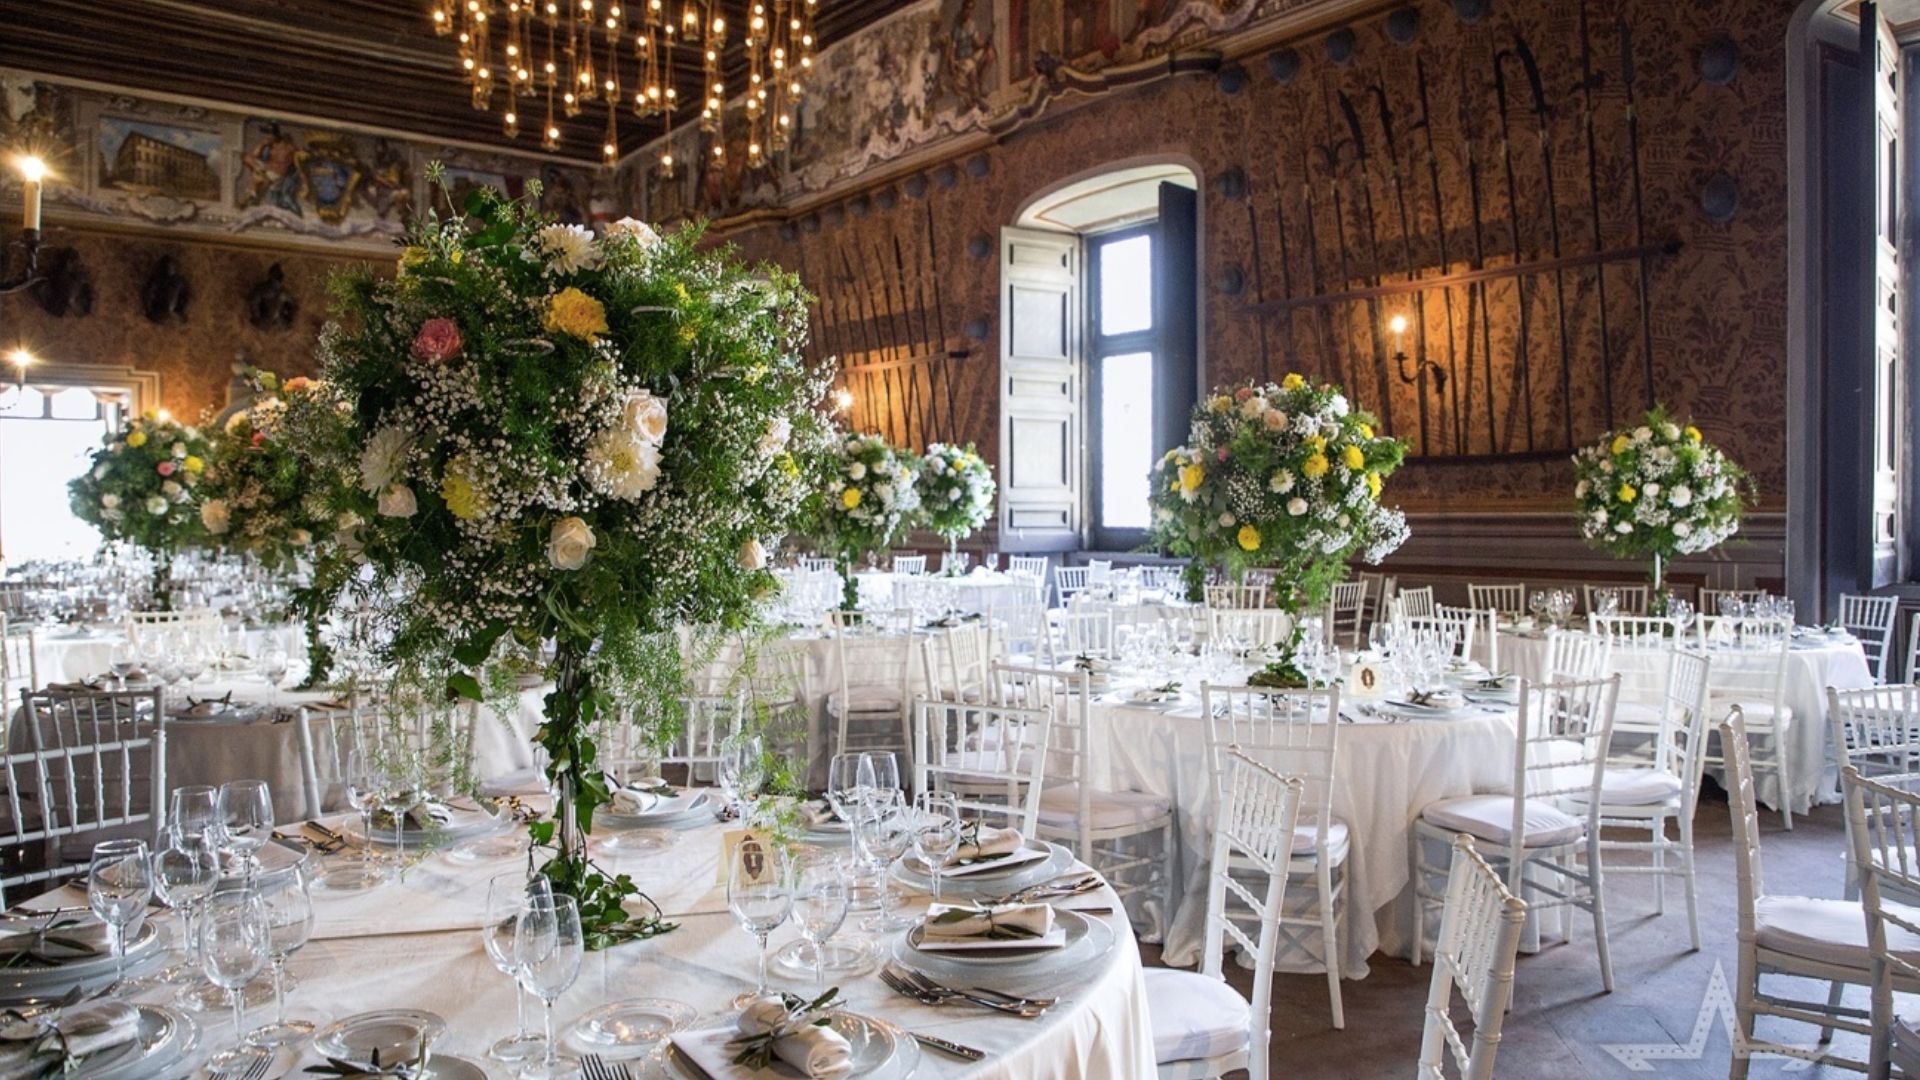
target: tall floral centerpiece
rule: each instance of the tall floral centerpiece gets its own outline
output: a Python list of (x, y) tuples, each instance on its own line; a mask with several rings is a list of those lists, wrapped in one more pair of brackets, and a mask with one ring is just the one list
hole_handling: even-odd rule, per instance
[(825, 483), (817, 494), (813, 533), (834, 558), (843, 579), (842, 610), (855, 610), (858, 605), (858, 582), (854, 572), (861, 561), (888, 548), (911, 521), (921, 504), (910, 453), (891, 446), (878, 434), (854, 434), (841, 441), (828, 464)]
[(1653, 588), (1665, 607), (1664, 565), (1679, 555), (1710, 551), (1737, 533), (1752, 484), (1743, 468), (1706, 440), (1698, 427), (1675, 422), (1663, 406), (1655, 405), (1635, 428), (1612, 432), (1574, 456), (1575, 492), (1581, 529), (1589, 544), (1622, 559), (1650, 560)]
[(1280, 606), (1296, 611), (1322, 603), (1356, 554), (1374, 564), (1401, 545), (1409, 533), (1403, 513), (1380, 502), (1385, 478), (1403, 461), (1406, 446), (1397, 439), (1377, 435), (1372, 415), (1353, 409), (1339, 387), (1310, 384), (1299, 374), (1288, 374), (1279, 385), (1245, 385), (1217, 391), (1194, 409), (1188, 444), (1166, 453), (1151, 471), (1152, 541), (1171, 553), (1189, 557), (1189, 594), (1196, 594), (1207, 565), (1221, 566), (1237, 580), (1251, 567), (1275, 567)]
[(147, 551), (152, 559), (151, 601), (161, 610), (171, 605), (168, 589), (173, 557), (179, 550), (205, 542), (205, 533), (196, 503), (208, 463), (208, 442), (196, 428), (150, 411), (131, 420), (123, 430), (109, 433), (89, 458), (88, 470), (69, 483), (70, 505), (75, 515), (98, 529), (106, 540), (128, 543)]
[(302, 376), (282, 382), (274, 373), (251, 368), (246, 374), (255, 391), (251, 403), (233, 413), (209, 436), (210, 449), (200, 489), (199, 516), (211, 545), (254, 556), (270, 567), (287, 567), (310, 549), (317, 538), (331, 535), (333, 522), (324, 475), (313, 470), (295, 451), (286, 426), (290, 403), (310, 393), (317, 384)]
[[(801, 362), (807, 299), (792, 276), (772, 267), (744, 267), (727, 250), (703, 251), (698, 227), (664, 237), (630, 218), (609, 226), (603, 237), (540, 217), (533, 184), (520, 202), (477, 188), (459, 209), (418, 215), (392, 279), (364, 267), (337, 278), (338, 318), (321, 337), (324, 382), (337, 403), (357, 484), (348, 495), (337, 557), (357, 562), (368, 593), (399, 598), (379, 608), (378, 654), (408, 680), (479, 699), (510, 665), (548, 644), (546, 718), (536, 734), (558, 802), (553, 819), (536, 823), (534, 839), (552, 850), (543, 870), (558, 890), (577, 897), (594, 948), (662, 931), (657, 911), (635, 915), (625, 903), (637, 893), (628, 876), (609, 876), (587, 859), (585, 836), (611, 792), (587, 729), (623, 701), (672, 701), (682, 676), (676, 626), (739, 627), (753, 620), (755, 604), (777, 587), (765, 559), (804, 502), (811, 463), (795, 459), (817, 445), (824, 380)], [(437, 167), (429, 180), (448, 190)]]
[(916, 484), (920, 500), (919, 522), (946, 540), (950, 558), (960, 542), (981, 528), (992, 516), (997, 488), (991, 470), (971, 443), (964, 447), (942, 443), (932, 443), (920, 459)]

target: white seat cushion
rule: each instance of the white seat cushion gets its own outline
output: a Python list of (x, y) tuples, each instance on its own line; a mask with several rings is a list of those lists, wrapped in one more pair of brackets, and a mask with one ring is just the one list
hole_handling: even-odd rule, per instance
[(1647, 730), (1657, 730), (1662, 723), (1663, 707), (1657, 703), (1623, 699), (1616, 703), (1614, 729)]
[[(898, 713), (903, 706), (902, 692), (895, 686), (857, 686), (849, 689), (846, 696), (850, 699), (852, 713)], [(827, 707), (831, 715), (840, 716), (843, 710), (842, 695), (837, 692), (829, 695)]]
[[(1442, 800), (1424, 807), (1421, 817), (1429, 823), (1451, 831), (1462, 832), (1498, 845), (1506, 845), (1512, 842), (1511, 827), (1513, 800), (1511, 795), (1475, 795)], [(1526, 847), (1548, 847), (1570, 842), (1584, 836), (1584, 821), (1540, 800), (1527, 800), (1524, 819)]]
[[(1095, 789), (1088, 794), (1091, 828), (1098, 830), (1115, 829), (1147, 823), (1170, 814), (1172, 808), (1170, 800), (1162, 796), (1138, 792), (1110, 792)], [(1079, 826), (1079, 783), (1049, 785), (1043, 792), (1038, 815), (1039, 824), (1050, 829), (1073, 830)]]
[(1143, 972), (1151, 1018), (1156, 1060), (1161, 1063), (1212, 1058), (1243, 1050), (1248, 1045), (1251, 1014), (1250, 1003), (1224, 981), (1188, 971), (1151, 967)]
[(1781, 715), (1776, 717), (1775, 705), (1770, 701), (1718, 699), (1713, 706), (1714, 714), (1723, 716), (1732, 707), (1737, 706), (1742, 709), (1744, 719), (1749, 729), (1760, 727), (1771, 727), (1780, 721), (1791, 721), (1793, 714), (1791, 707), (1782, 705), (1779, 711)]
[[(1860, 902), (1792, 896), (1764, 896), (1756, 904), (1756, 941), (1761, 947), (1812, 960), (1863, 969), (1869, 966), (1865, 917)], [(1889, 923), (1887, 927), (1888, 943), (1893, 951), (1907, 956), (1911, 962), (1920, 964), (1920, 937)], [(1920, 912), (1910, 912), (1911, 918), (1920, 919)]]
[(1602, 805), (1645, 806), (1666, 803), (1679, 795), (1683, 787), (1680, 779), (1664, 769), (1644, 768), (1609, 768), (1604, 771), (1601, 790)]
[[(1336, 864), (1344, 862), (1349, 846), (1349, 830), (1345, 821), (1335, 818), (1328, 822), (1327, 835), (1330, 860)], [(1311, 857), (1316, 854), (1317, 828), (1314, 822), (1296, 826), (1291, 854), (1296, 858), (1303, 856)]]

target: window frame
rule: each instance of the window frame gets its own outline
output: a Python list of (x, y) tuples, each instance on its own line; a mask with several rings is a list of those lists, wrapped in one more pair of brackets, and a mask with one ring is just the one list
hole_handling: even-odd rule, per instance
[[(1167, 364), (1169, 320), (1163, 319), (1157, 281), (1165, 250), (1158, 215), (1152, 219), (1082, 236), (1086, 275), (1086, 327), (1084, 336), (1087, 377), (1088, 537), (1092, 549), (1108, 551), (1132, 550), (1147, 543), (1149, 528), (1107, 527), (1104, 522), (1103, 399), (1105, 358), (1146, 352), (1151, 356), (1152, 374), (1151, 396), (1157, 412), (1162, 402), (1169, 400), (1175, 387)], [(1151, 237), (1148, 277), (1153, 284), (1152, 319), (1148, 329), (1110, 335), (1102, 333), (1102, 250), (1109, 245), (1141, 236)], [(1146, 436), (1151, 440), (1153, 423)]]

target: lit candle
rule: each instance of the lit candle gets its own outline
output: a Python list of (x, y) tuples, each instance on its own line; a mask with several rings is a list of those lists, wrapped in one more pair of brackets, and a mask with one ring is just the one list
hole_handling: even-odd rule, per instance
[(41, 212), (43, 183), (46, 173), (45, 163), (37, 156), (25, 155), (16, 159), (16, 165), (22, 177), (23, 228), (30, 231), (38, 231), (41, 226), (42, 216)]

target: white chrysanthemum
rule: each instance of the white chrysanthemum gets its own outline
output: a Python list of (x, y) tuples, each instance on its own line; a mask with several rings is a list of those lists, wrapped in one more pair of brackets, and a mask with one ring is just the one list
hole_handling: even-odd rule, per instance
[(117, 507), (120, 502), (120, 498), (117, 494), (109, 493), (101, 495), (100, 504), (103, 508), (111, 510)]
[(1669, 503), (1676, 508), (1686, 508), (1693, 502), (1693, 494), (1688, 486), (1683, 483), (1672, 488), (1669, 493)]
[(155, 516), (165, 515), (171, 505), (165, 497), (158, 495), (148, 497), (145, 501), (144, 508), (149, 514)]
[(1632, 533), (1633, 529), (1633, 525), (1627, 521), (1622, 521), (1615, 523), (1614, 528), (1615, 532), (1623, 535)]
[(1331, 398), (1328, 404), (1329, 409), (1335, 417), (1345, 417), (1350, 412), (1350, 405), (1344, 395), (1336, 393)]
[(591, 231), (580, 225), (554, 224), (540, 229), (536, 235), (536, 243), (548, 260), (550, 268), (562, 274), (597, 267), (601, 257)]
[(1693, 532), (1691, 524), (1685, 521), (1680, 521), (1673, 524), (1672, 530), (1676, 536), (1684, 538), (1690, 535)]
[(589, 481), (595, 489), (613, 498), (632, 500), (655, 488), (659, 477), (659, 451), (656, 445), (623, 426), (604, 430), (590, 442), (587, 456)]
[(378, 431), (370, 438), (362, 452), (360, 462), (360, 477), (362, 489), (371, 495), (381, 492), (393, 484), (399, 477), (412, 442), (412, 435), (405, 429), (395, 426), (389, 426)]
[(1292, 490), (1296, 482), (1294, 475), (1288, 470), (1282, 469), (1275, 472), (1269, 482), (1269, 489), (1276, 493), (1284, 494)]
[(857, 482), (865, 478), (867, 473), (867, 469), (864, 463), (856, 460), (850, 463), (847, 470), (847, 474), (850, 479)]

